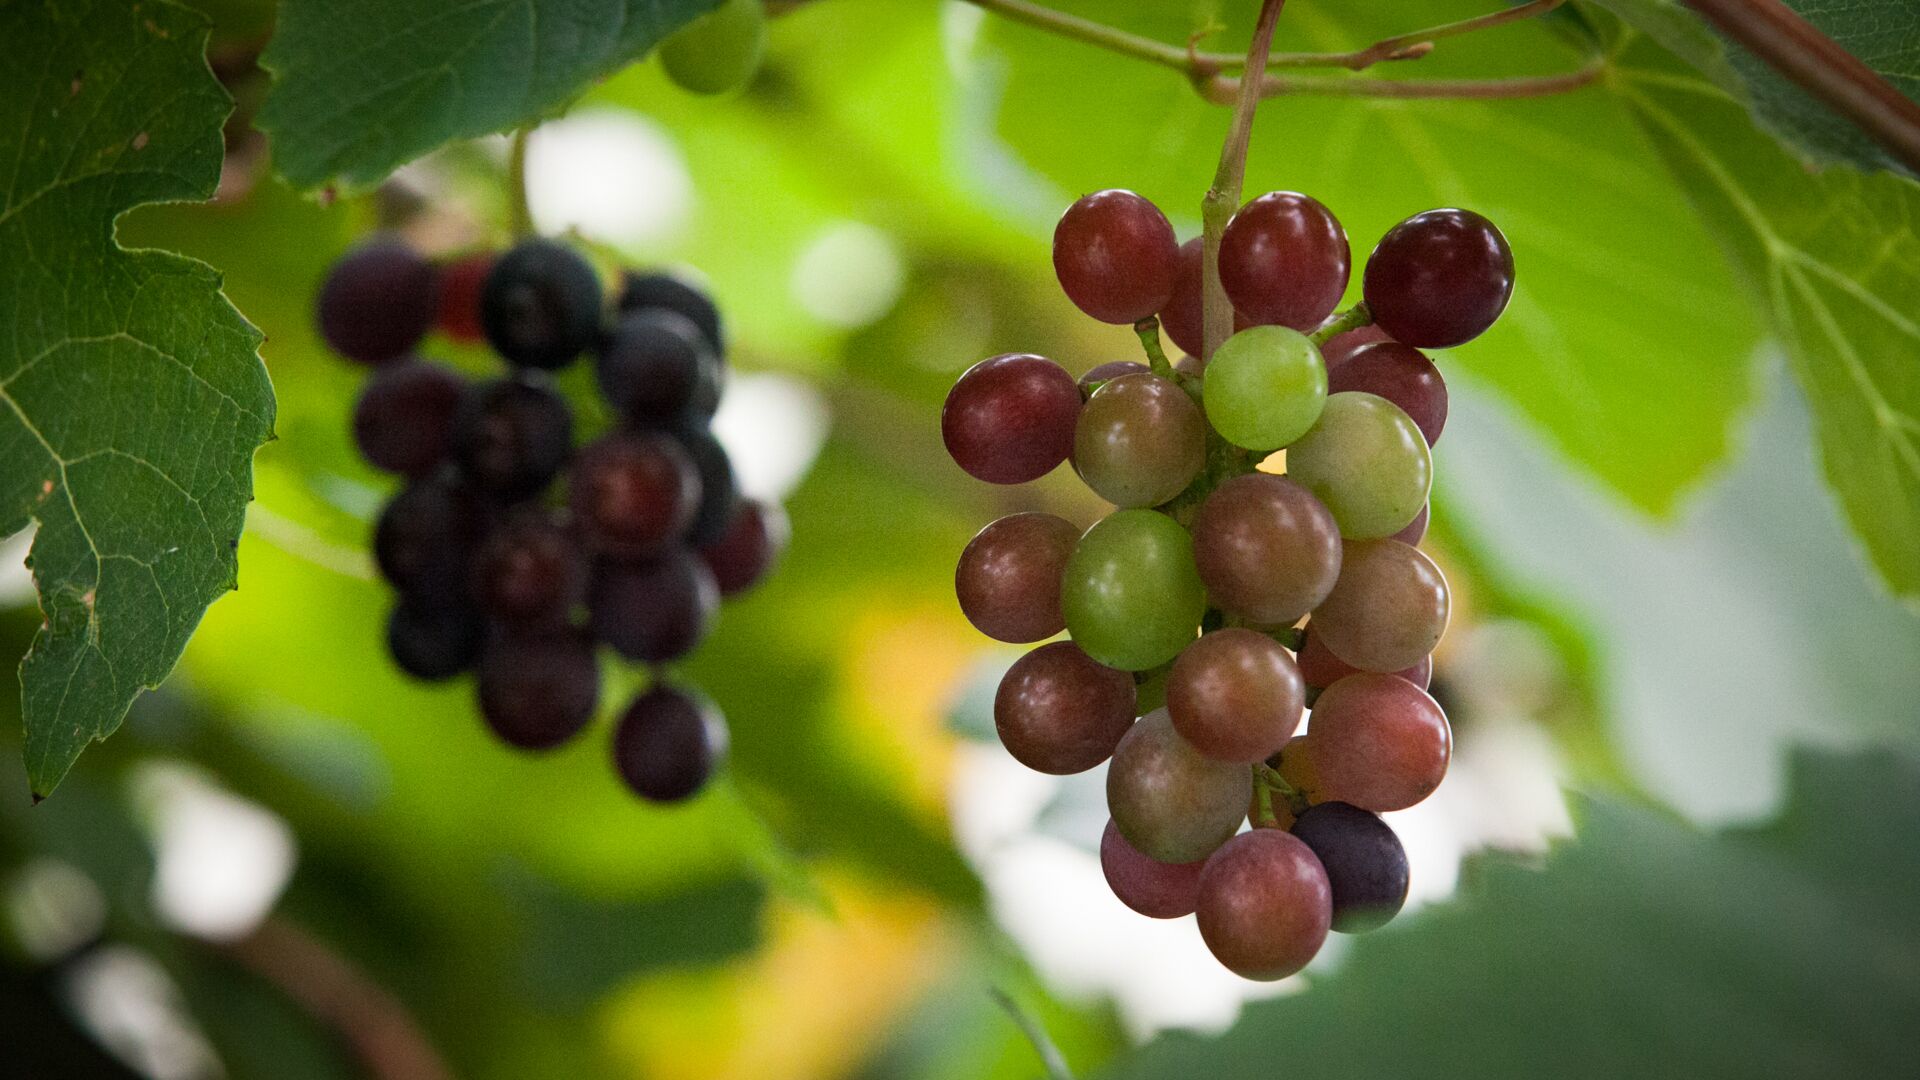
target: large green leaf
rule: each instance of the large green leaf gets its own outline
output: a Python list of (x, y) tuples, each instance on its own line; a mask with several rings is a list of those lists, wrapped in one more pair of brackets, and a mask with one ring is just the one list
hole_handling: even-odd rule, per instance
[(1911, 1032), (1920, 1021), (1920, 933), (1911, 915), (1920, 901), (1920, 766), (1903, 756), (1804, 756), (1794, 765), (1794, 796), (1776, 824), (1707, 836), (1650, 811), (1604, 802), (1586, 804), (1579, 840), (1558, 850), (1542, 869), (1496, 855), (1474, 865), (1461, 898), (1371, 937), (1357, 939), (1342, 968), (1299, 996), (1251, 1005), (1235, 1028), (1217, 1039), (1169, 1035), (1113, 1074), (1122, 1077), (1265, 1078), (1292, 1067), (1327, 1076), (1617, 1077), (1896, 1076), (1911, 1071)]
[[(1359, 264), (1376, 239), (1399, 218), (1438, 205), (1462, 205), (1486, 213), (1503, 227), (1516, 253), (1518, 288), (1506, 318), (1484, 337), (1441, 357), (1443, 368), (1467, 370), (1490, 381), (1567, 454), (1644, 510), (1665, 511), (1726, 454), (1730, 424), (1751, 399), (1750, 359), (1759, 331), (1750, 314), (1719, 301), (1734, 288), (1725, 263), (1615, 97), (1594, 88), (1552, 98), (1521, 101), (1415, 101), (1288, 96), (1265, 102), (1255, 125), (1247, 172), (1248, 195), (1279, 187), (1307, 191), (1324, 201), (1345, 223)], [(1119, 185), (1151, 196), (1191, 233), (1228, 124), (1227, 110), (1204, 103), (1179, 75), (990, 18), (971, 83), (978, 99), (972, 113), (992, 120), (1004, 145), (976, 146), (973, 158), (992, 167), (1004, 202), (1026, 209), (1043, 229), (1074, 194)], [(1583, 52), (1546, 26), (1530, 23), (1447, 41), (1418, 64), (1395, 65), (1395, 74), (1430, 78), (1567, 71), (1583, 63)], [(1280, 49), (1347, 49), (1400, 30), (1485, 12), (1476, 0), (1421, 0), (1417, 3), (1289, 6), (1280, 22)], [(1191, 6), (1076, 0), (1061, 6), (1168, 41), (1183, 41), (1197, 28)], [(1243, 42), (1256, 5), (1224, 2), (1221, 20), (1241, 33), (1207, 43), (1225, 49)], [(1006, 149), (1051, 185), (1007, 184)]]
[(1811, 174), (1748, 123), (1738, 102), (1675, 63), (1669, 53), (1640, 37), (1622, 54), (1615, 83), (1731, 258), (1751, 296), (1767, 315), (1787, 350), (1813, 408), (1826, 476), (1838, 493), (1872, 561), (1894, 591), (1911, 602), (1920, 599), (1920, 234), (1920, 186), (1888, 173), (1862, 174), (1843, 167)]
[(670, 31), (718, 5), (718, 0), (486, 0), (450, 5), (433, 0), (288, 0), (281, 4), (277, 30), (261, 61), (276, 80), (258, 120), (274, 140), (277, 167), (296, 185), (310, 188), (337, 178), (355, 186), (378, 181), (392, 169), (448, 141), (502, 131), (560, 106), (590, 83), (641, 56)]
[(171, 669), (209, 603), (236, 585), (235, 549), (251, 487), (251, 454), (271, 433), (275, 402), (255, 348), (261, 337), (220, 294), (221, 276), (205, 264), (160, 251), (124, 251), (112, 238), (115, 218), (142, 202), (203, 199), (214, 191), (222, 161), (221, 124), (231, 105), (204, 62), (205, 19), (172, 3), (43, 2), (0, 5), (0, 129), (18, 136), (0, 144), (0, 306), (8, 318), (0, 353), (0, 535), (41, 523), (30, 557), (46, 622), (21, 667), (27, 765), (35, 794), (49, 793), (88, 743), (112, 732), (141, 688), (156, 685)]
[[(1675, 0), (1596, 0), (1685, 59), (1724, 90), (1746, 102), (1761, 125), (1804, 158), (1813, 163), (1846, 163), (1865, 169), (1891, 169), (1919, 179), (1911, 166), (1904, 164), (1859, 129), (1744, 48), (1724, 41), (1707, 24)], [(1920, 100), (1920, 7), (1907, 0), (1788, 0), (1788, 5), (1910, 97)]]

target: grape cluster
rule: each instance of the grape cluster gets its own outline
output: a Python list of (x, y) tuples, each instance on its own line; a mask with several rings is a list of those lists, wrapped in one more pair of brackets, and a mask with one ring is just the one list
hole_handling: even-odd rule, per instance
[[(1446, 579), (1418, 545), (1425, 532), (1433, 445), (1446, 422), (1446, 384), (1422, 349), (1459, 345), (1487, 329), (1504, 309), (1514, 281), (1510, 249), (1494, 225), (1467, 210), (1438, 209), (1401, 221), (1374, 248), (1363, 277), (1364, 306), (1335, 316), (1352, 268), (1345, 230), (1326, 208), (1308, 196), (1280, 191), (1248, 201), (1224, 228), (1217, 271), (1238, 329), (1201, 365), (1203, 250), (1198, 239), (1180, 245), (1165, 215), (1138, 194), (1110, 189), (1079, 199), (1054, 232), (1053, 263), (1065, 294), (1090, 317), (1139, 330), (1152, 363), (1104, 363), (1077, 381), (1057, 363), (1031, 353), (995, 356), (968, 369), (949, 392), (941, 420), (947, 450), (969, 475), (1000, 485), (1035, 480), (1065, 461), (1116, 510), (1084, 531), (1051, 513), (1021, 512), (986, 525), (960, 555), (955, 587), (963, 612), (981, 632), (1006, 643), (1041, 643), (1007, 671), (993, 703), (998, 735), (1014, 758), (1041, 772), (1070, 775), (1106, 762), (1110, 821), (1099, 847), (1107, 880), (1119, 900), (1153, 918), (1196, 915), (1204, 941), (1226, 967), (1248, 978), (1279, 979), (1305, 966), (1329, 933), (1371, 930), (1397, 914), (1408, 892), (1407, 856), (1380, 813), (1414, 806), (1440, 785), (1452, 750), (1448, 720), (1425, 688), (1450, 609)], [(1158, 353), (1155, 321), (1190, 355), (1174, 366)], [(1259, 468), (1273, 451), (1286, 450), (1283, 476)]]
[[(564, 244), (532, 238), (499, 255), (486, 253), (434, 264), (397, 239), (375, 238), (340, 258), (320, 289), (316, 312), (323, 337), (341, 354), (373, 369), (353, 409), (353, 438), (366, 461), (405, 480), (379, 517), (372, 544), (380, 572), (399, 594), (388, 624), (388, 649), (402, 671), (427, 681), (473, 671), (480, 713), (495, 735), (516, 748), (541, 751), (569, 741), (588, 725), (602, 696), (598, 643), (628, 660), (658, 667), (686, 656), (705, 636), (721, 599), (755, 585), (785, 545), (785, 519), (779, 507), (738, 496), (728, 456), (709, 428), (725, 376), (720, 314), (704, 292), (670, 275), (625, 271), (610, 305), (593, 264)], [(614, 734), (614, 765), (631, 790), (652, 801), (682, 800), (702, 788), (725, 749), (725, 726), (717, 709), (700, 694), (656, 673), (651, 686), (624, 710)], [(575, 411), (553, 374), (591, 352), (598, 385), (617, 422), (577, 448)], [(435, 326), (454, 341), (486, 341), (507, 363), (504, 375), (474, 381), (415, 352)]]

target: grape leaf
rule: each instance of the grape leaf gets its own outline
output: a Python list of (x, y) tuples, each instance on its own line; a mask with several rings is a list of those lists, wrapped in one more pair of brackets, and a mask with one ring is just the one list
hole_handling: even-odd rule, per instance
[(205, 64), (206, 19), (173, 3), (45, 2), (0, 6), (0, 130), (22, 135), (0, 146), (0, 310), (10, 313), (0, 351), (0, 535), (40, 522), (30, 559), (46, 622), (21, 666), (29, 784), (39, 797), (50, 792), (87, 744), (114, 731), (140, 689), (156, 685), (173, 666), (208, 604), (236, 585), (235, 547), (251, 491), (251, 453), (271, 434), (274, 402), (256, 347), (261, 335), (220, 295), (221, 276), (208, 265), (163, 252), (122, 250), (112, 237), (115, 218), (142, 202), (206, 199), (217, 185), (223, 153), (221, 125), (232, 104)]
[(1111, 1075), (1118, 1077), (1265, 1078), (1286, 1063), (1306, 1063), (1327, 1076), (1619, 1077), (1894, 1076), (1911, 1071), (1911, 1032), (1920, 1021), (1920, 935), (1910, 914), (1920, 902), (1920, 765), (1899, 755), (1801, 755), (1792, 769), (1794, 795), (1775, 824), (1707, 836), (1650, 810), (1601, 801), (1585, 803), (1580, 836), (1537, 869), (1501, 855), (1469, 865), (1468, 884), (1456, 901), (1354, 942), (1342, 968), (1300, 995), (1249, 1005), (1237, 1026), (1218, 1038), (1163, 1036)]
[(1739, 103), (1710, 82), (1680, 67), (1666, 51), (1639, 37), (1620, 56), (1616, 84), (1730, 256), (1748, 290), (1773, 323), (1814, 411), (1823, 465), (1873, 563), (1893, 591), (1911, 603), (1920, 601), (1920, 362), (1920, 187), (1894, 175), (1836, 168), (1812, 174), (1749, 124)]
[(277, 29), (260, 62), (275, 78), (258, 122), (273, 138), (277, 168), (295, 185), (312, 188), (337, 178), (353, 186), (374, 183), (398, 166), (446, 142), (505, 130), (560, 106), (591, 82), (638, 58), (672, 30), (717, 6), (718, 0), (481, 0), (452, 6), (433, 0), (286, 0), (281, 4)]
[[(1747, 104), (1758, 123), (1806, 161), (1817, 164), (1845, 163), (1867, 170), (1891, 169), (1920, 180), (1910, 165), (1904, 164), (1859, 129), (1744, 48), (1723, 39), (1700, 18), (1673, 0), (1598, 0), (1604, 6), (1690, 63), (1719, 87)], [(1903, 94), (1920, 101), (1920, 7), (1907, 0), (1787, 0), (1787, 5), (1872, 68)]]
[[(1735, 287), (1724, 260), (1618, 100), (1598, 87), (1550, 98), (1518, 101), (1375, 100), (1289, 95), (1262, 104), (1247, 164), (1247, 195), (1271, 189), (1306, 190), (1341, 217), (1355, 252), (1354, 299), (1362, 263), (1375, 240), (1407, 214), (1447, 204), (1484, 212), (1504, 229), (1515, 251), (1518, 288), (1505, 318), (1480, 339), (1438, 356), (1444, 369), (1466, 371), (1492, 383), (1566, 454), (1643, 510), (1665, 514), (1727, 454), (1730, 428), (1752, 397), (1751, 360), (1761, 329), (1751, 313), (1716, 301)], [(1177, 75), (990, 17), (981, 36), (982, 63), (967, 83), (976, 100), (960, 119), (990, 119), (995, 129), (976, 133), (973, 153), (1008, 205), (1047, 228), (1070, 197), (1096, 188), (1123, 185), (1155, 199), (1190, 236), (1228, 124), (1228, 110), (1207, 104)], [(1419, 63), (1393, 66), (1395, 77), (1476, 77), (1562, 72), (1579, 67), (1585, 54), (1543, 24), (1527, 23), (1447, 41)], [(1394, 32), (1485, 12), (1474, 0), (1424, 0), (1420, 3), (1289, 7), (1280, 21), (1280, 49), (1351, 49)], [(1167, 41), (1182, 41), (1197, 28), (1189, 8), (1072, 0), (1058, 6)], [(1256, 5), (1234, 0), (1220, 18), (1241, 33), (1206, 43), (1224, 51), (1244, 42)], [(1043, 182), (1020, 187), (1004, 175), (1022, 165)]]

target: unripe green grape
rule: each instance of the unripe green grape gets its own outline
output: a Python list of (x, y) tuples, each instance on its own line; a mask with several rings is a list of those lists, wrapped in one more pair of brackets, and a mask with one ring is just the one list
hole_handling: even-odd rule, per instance
[(1219, 761), (1202, 755), (1177, 734), (1165, 710), (1158, 710), (1138, 720), (1117, 745), (1107, 773), (1107, 800), (1115, 827), (1135, 850), (1158, 862), (1179, 864), (1204, 859), (1232, 836), (1243, 819), (1252, 791), (1251, 771), (1245, 765)]
[(1430, 448), (1416, 423), (1401, 409), (1385, 399), (1362, 391), (1331, 394), (1314, 428), (1287, 449), (1287, 475), (1309, 489), (1331, 511), (1343, 537), (1350, 539), (1372, 539), (1390, 536), (1410, 524), (1426, 504), (1432, 480)]
[(760, 66), (768, 38), (763, 0), (723, 0), (719, 7), (676, 30), (660, 44), (659, 55), (666, 74), (677, 85), (695, 94), (720, 94), (740, 88), (752, 78)]
[(1194, 640), (1205, 608), (1205, 590), (1197, 572), (1190, 535), (1170, 517), (1145, 509), (1120, 510), (1092, 526), (1082, 537), (1066, 565), (1060, 596), (1067, 629), (1076, 644), (1101, 664), (1125, 670), (1143, 671), (1167, 662)]
[(1186, 392), (1170, 380), (1148, 373), (1122, 375), (1106, 383), (1087, 400), (1076, 423), (1073, 463), (1080, 476), (1094, 492), (1120, 507), (1146, 507), (1164, 503), (1183, 492), (1205, 465), (1206, 422), (1198, 406)]
[(1226, 339), (1207, 362), (1203, 395), (1208, 420), (1227, 442), (1254, 451), (1272, 451), (1291, 444), (1313, 428), (1327, 400), (1327, 370), (1318, 348), (1302, 334), (1285, 326), (1264, 325), (1247, 328)]

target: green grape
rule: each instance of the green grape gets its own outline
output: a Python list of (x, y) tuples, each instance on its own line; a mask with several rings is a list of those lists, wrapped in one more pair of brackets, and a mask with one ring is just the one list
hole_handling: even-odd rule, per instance
[(1216, 431), (1230, 443), (1254, 451), (1271, 451), (1293, 443), (1313, 428), (1327, 401), (1328, 375), (1319, 349), (1303, 334), (1283, 326), (1263, 325), (1246, 328), (1226, 339), (1207, 362), (1203, 394), (1206, 414)]
[(695, 94), (719, 94), (740, 88), (752, 78), (760, 66), (767, 42), (766, 16), (762, 0), (723, 0), (719, 7), (676, 30), (661, 43), (658, 52), (665, 72), (674, 83)]
[(1308, 488), (1331, 512), (1344, 538), (1369, 539), (1391, 536), (1411, 523), (1426, 504), (1432, 479), (1430, 448), (1416, 423), (1397, 406), (1383, 398), (1365, 392), (1340, 392), (1329, 396), (1318, 421), (1308, 433), (1287, 449), (1287, 475)]
[(1205, 858), (1233, 835), (1243, 819), (1252, 793), (1250, 770), (1244, 765), (1219, 761), (1202, 755), (1179, 736), (1164, 708), (1142, 717), (1118, 743), (1107, 773), (1107, 794), (1110, 813), (1117, 829), (1135, 850), (1159, 862), (1180, 864)]
[(1101, 664), (1130, 671), (1143, 671), (1167, 662), (1194, 640), (1205, 606), (1204, 588), (1197, 572), (1190, 535), (1172, 519), (1149, 509), (1120, 510), (1092, 526), (1081, 538), (1065, 567), (1060, 603), (1069, 634), (1082, 649)]
[(1206, 421), (1191, 397), (1174, 382), (1146, 372), (1114, 377), (1093, 394), (1082, 408), (1076, 425), (1073, 462), (1078, 473), (1093, 491), (1120, 507), (1143, 507), (1161, 504), (1180, 494), (1205, 465)]

